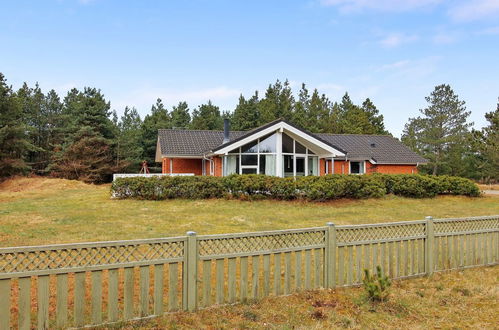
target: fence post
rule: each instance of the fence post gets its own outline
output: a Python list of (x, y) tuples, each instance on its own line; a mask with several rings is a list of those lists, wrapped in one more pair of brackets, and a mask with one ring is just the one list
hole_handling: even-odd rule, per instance
[(425, 252), (425, 271), (427, 275), (432, 275), (434, 271), (434, 226), (433, 217), (427, 215), (426, 220), (426, 229)]
[(324, 278), (325, 288), (334, 288), (336, 285), (336, 232), (336, 228), (333, 222), (328, 222), (326, 229), (326, 240), (325, 257), (325, 261), (324, 265), (325, 267)]
[(186, 233), (187, 237), (186, 244), (184, 248), (184, 254), (185, 254), (183, 266), (183, 309), (188, 311), (192, 311), (196, 310), (197, 306), (197, 265), (198, 261), (197, 242), (196, 232), (190, 231)]

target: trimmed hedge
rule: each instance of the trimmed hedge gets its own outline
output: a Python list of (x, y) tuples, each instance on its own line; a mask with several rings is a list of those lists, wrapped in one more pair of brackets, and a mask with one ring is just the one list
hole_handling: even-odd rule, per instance
[(447, 176), (400, 175), (374, 174), (372, 175), (335, 175), (300, 177), (296, 179), (290, 178), (283, 178), (261, 175), (233, 175), (226, 177), (194, 176), (155, 177), (147, 178), (142, 177), (126, 178), (119, 178), (114, 181), (111, 188), (112, 196), (118, 198), (131, 198), (151, 200), (160, 200), (177, 198), (188, 199), (227, 198), (252, 199), (268, 199), (287, 200), (298, 199), (314, 201), (324, 201), (342, 198), (362, 199), (367, 198), (378, 198), (388, 194), (416, 198), (427, 198), (443, 194), (462, 195), (475, 197), (480, 195), (480, 191), (477, 185), (469, 179)]

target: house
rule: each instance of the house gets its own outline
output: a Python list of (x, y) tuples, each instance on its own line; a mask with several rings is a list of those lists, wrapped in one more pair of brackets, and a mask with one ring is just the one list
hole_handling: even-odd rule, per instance
[(241, 174), (263, 174), (282, 177), (291, 177), (311, 175), (384, 173), (395, 174), (409, 174), (418, 172), (418, 165), (428, 161), (410, 150), (396, 139), (386, 135), (366, 135), (310, 133), (283, 119), (279, 119), (249, 131), (230, 131), (228, 119), (224, 123), (224, 131), (169, 129), (159, 129), (158, 134), (156, 161), (162, 163), (162, 172), (166, 174), (181, 173), (192, 173), (196, 175), (224, 176), (236, 173)]

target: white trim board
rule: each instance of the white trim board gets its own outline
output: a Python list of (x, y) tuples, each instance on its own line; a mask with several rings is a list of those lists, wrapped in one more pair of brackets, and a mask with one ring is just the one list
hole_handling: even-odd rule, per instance
[(266, 128), (260, 131), (248, 136), (236, 142), (218, 150), (212, 154), (223, 155), (234, 149), (235, 149), (253, 141), (260, 137), (267, 135), (276, 131), (287, 132), (291, 133), (291, 138), (294, 135), (328, 152), (330, 157), (344, 157), (345, 154), (325, 143), (319, 140), (313, 136), (302, 131), (284, 122), (278, 122), (273, 125)]

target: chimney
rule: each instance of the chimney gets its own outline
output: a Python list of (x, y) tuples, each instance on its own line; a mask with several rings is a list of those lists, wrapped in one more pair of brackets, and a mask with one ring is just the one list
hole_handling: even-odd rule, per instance
[(228, 143), (230, 139), (229, 135), (230, 129), (230, 120), (226, 118), (224, 120), (224, 135), (223, 144)]

